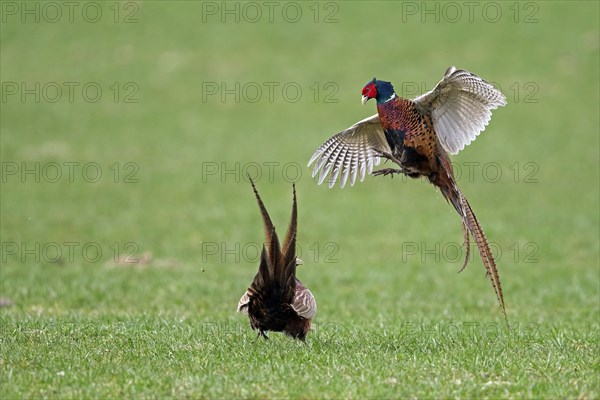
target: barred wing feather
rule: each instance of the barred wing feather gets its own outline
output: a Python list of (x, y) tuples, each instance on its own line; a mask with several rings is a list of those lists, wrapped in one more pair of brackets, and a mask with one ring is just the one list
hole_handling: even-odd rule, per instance
[(239, 301), (237, 308), (237, 312), (248, 314), (248, 305), (250, 301), (250, 292), (246, 291)]
[(454, 67), (450, 67), (446, 72), (444, 78), (438, 83), (434, 89), (427, 93), (412, 100), (420, 110), (431, 115), (436, 133), (443, 148), (450, 154), (456, 154), (475, 139), (485, 129), (491, 118), (491, 111), (506, 104), (506, 98), (499, 90), (478, 76), (465, 70), (458, 70)]
[(296, 286), (296, 292), (293, 303), (291, 305), (292, 309), (300, 316), (306, 319), (312, 319), (316, 313), (317, 307), (315, 299), (313, 295), (310, 290), (297, 281)]
[(308, 163), (309, 168), (314, 162), (312, 176), (319, 174), (318, 183), (322, 184), (329, 175), (329, 188), (333, 187), (339, 178), (342, 189), (349, 180), (352, 187), (358, 177), (362, 182), (366, 174), (371, 174), (374, 166), (380, 165), (380, 159), (378, 151), (389, 152), (391, 151), (385, 137), (379, 117), (377, 114), (360, 121), (343, 131), (333, 136), (317, 149)]

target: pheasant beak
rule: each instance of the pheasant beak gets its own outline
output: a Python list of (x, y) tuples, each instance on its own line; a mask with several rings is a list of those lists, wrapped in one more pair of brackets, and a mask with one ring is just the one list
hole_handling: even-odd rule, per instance
[(367, 102), (369, 99), (369, 97), (364, 95), (362, 97), (362, 105), (364, 106)]
[(296, 257), (296, 264), (297, 266), (302, 265), (304, 264), (303, 260), (298, 257)]

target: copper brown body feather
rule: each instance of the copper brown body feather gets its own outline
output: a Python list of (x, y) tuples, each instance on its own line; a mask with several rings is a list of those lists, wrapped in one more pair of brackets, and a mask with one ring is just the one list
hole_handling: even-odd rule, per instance
[(458, 187), (448, 155), (457, 153), (474, 140), (485, 128), (491, 117), (491, 110), (506, 104), (506, 98), (490, 84), (470, 72), (450, 67), (443, 78), (433, 90), (412, 100), (402, 98), (396, 95), (390, 83), (374, 79), (363, 88), (363, 104), (371, 98), (376, 99), (378, 114), (363, 120), (336, 135), (319, 147), (309, 162), (314, 163), (313, 176), (319, 173), (319, 183), (323, 182), (328, 174), (330, 188), (339, 178), (342, 188), (348, 180), (353, 185), (357, 176), (362, 180), (365, 170), (371, 173), (373, 165), (378, 165), (381, 158), (392, 160), (401, 168), (397, 169), (388, 168), (373, 172), (374, 175), (388, 175), (402, 173), (414, 178), (424, 176), (441, 191), (446, 200), (454, 206), (461, 219), (466, 251), (466, 256), (461, 271), (466, 267), (469, 257), (470, 234), (473, 237), (505, 318), (506, 314), (502, 289), (497, 267), (484, 232), (469, 203)]
[(316, 302), (312, 294), (296, 277), (296, 268), (300, 261), (296, 256), (297, 209), (295, 186), (293, 192), (292, 215), (287, 234), (281, 246), (274, 226), (252, 180), (252, 185), (262, 216), (266, 240), (266, 245), (262, 249), (259, 269), (250, 287), (239, 301), (238, 312), (247, 312), (253, 329), (258, 330), (259, 336), (266, 338), (266, 331), (278, 331), (304, 341), (310, 328), (312, 319), (316, 312)]

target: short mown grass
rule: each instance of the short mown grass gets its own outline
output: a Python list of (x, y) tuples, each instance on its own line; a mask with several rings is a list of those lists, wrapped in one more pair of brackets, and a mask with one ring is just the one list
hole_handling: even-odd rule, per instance
[[(596, 398), (600, 397), (599, 142), (599, 5), (594, 2), (525, 2), (516, 18), (513, 3), (498, 3), (504, 16), (495, 24), (476, 14), (471, 24), (466, 10), (457, 22), (410, 14), (406, 2), (318, 3), (320, 20), (337, 8), (336, 23), (314, 22), (314, 3), (299, 3), (306, 17), (295, 24), (282, 19), (254, 22), (202, 18), (208, 2), (122, 2), (118, 21), (134, 10), (137, 22), (115, 24), (112, 3), (100, 3), (106, 17), (94, 24), (75, 16), (75, 21), (37, 22), (8, 14), (0, 26), (2, 100), (0, 112), (1, 145), (0, 398), (466, 398)], [(392, 81), (399, 92), (432, 87), (450, 64), (468, 69), (501, 86), (509, 101), (475, 142), (452, 159), (463, 172), (459, 181), (496, 252), (510, 326), (506, 325), (475, 249), (471, 264), (460, 275), (462, 235), (458, 218), (436, 189), (422, 181), (370, 177), (351, 188), (330, 189), (316, 185), (305, 165), (315, 148), (335, 132), (374, 112), (374, 106), (359, 107), (360, 88), (372, 76)], [(263, 232), (258, 209), (245, 173), (259, 171), (258, 188), (279, 232), (285, 231), (291, 208), (291, 181), (296, 181), (299, 210), (300, 279), (314, 292), (319, 310), (306, 344), (270, 332), (268, 341), (257, 339), (245, 316), (235, 313), (237, 302), (256, 272)], [(104, 91), (98, 102), (63, 97), (55, 102), (5, 92), (16, 86), (35, 87), (35, 83), (96, 82)], [(235, 82), (300, 86), (304, 94), (294, 103), (277, 91), (272, 102), (267, 98), (205, 96), (204, 87), (235, 87)], [(81, 167), (91, 164), (103, 172), (98, 181), (82, 174)], [(135, 104), (123, 101), (130, 82), (137, 88)], [(64, 172), (60, 180), (47, 175), (57, 164)], [(68, 165), (79, 167), (70, 181)], [(122, 90), (115, 101), (114, 84)], [(534, 21), (522, 19), (535, 11)]]

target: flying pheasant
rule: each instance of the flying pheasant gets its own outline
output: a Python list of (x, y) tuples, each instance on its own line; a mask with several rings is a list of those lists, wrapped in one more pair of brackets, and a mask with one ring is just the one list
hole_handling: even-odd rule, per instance
[[(465, 261), (460, 271), (467, 266), (469, 255), (469, 233), (473, 236), (505, 318), (506, 314), (499, 274), (486, 237), (467, 200), (457, 186), (448, 154), (456, 154), (475, 139), (491, 120), (491, 110), (507, 105), (505, 96), (485, 80), (467, 71), (449, 67), (443, 78), (433, 90), (411, 100), (397, 96), (391, 83), (373, 78), (362, 90), (362, 100), (363, 106), (370, 99), (376, 99), (378, 113), (359, 122), (332, 137), (317, 149), (307, 165), (316, 163), (313, 169), (313, 177), (319, 174), (318, 183), (322, 183), (329, 175), (329, 188), (333, 187), (339, 177), (341, 188), (349, 181), (353, 185), (358, 177), (362, 182), (366, 173), (376, 175), (390, 175), (402, 173), (414, 178), (425, 176), (434, 186), (438, 187), (446, 200), (452, 204), (461, 217), (466, 253)], [(373, 172), (373, 167), (380, 164), (381, 158), (389, 159), (399, 165), (399, 169), (388, 168)]]
[(303, 263), (296, 255), (297, 208), (295, 186), (293, 190), (293, 203), (291, 219), (287, 234), (281, 247), (273, 224), (252, 180), (250, 179), (262, 215), (268, 250), (263, 244), (259, 269), (250, 287), (241, 298), (238, 304), (237, 312), (248, 313), (252, 330), (258, 330), (259, 335), (268, 340), (265, 331), (275, 331), (282, 332), (291, 337), (304, 341), (310, 328), (312, 319), (318, 310), (313, 294), (296, 277), (296, 267)]

